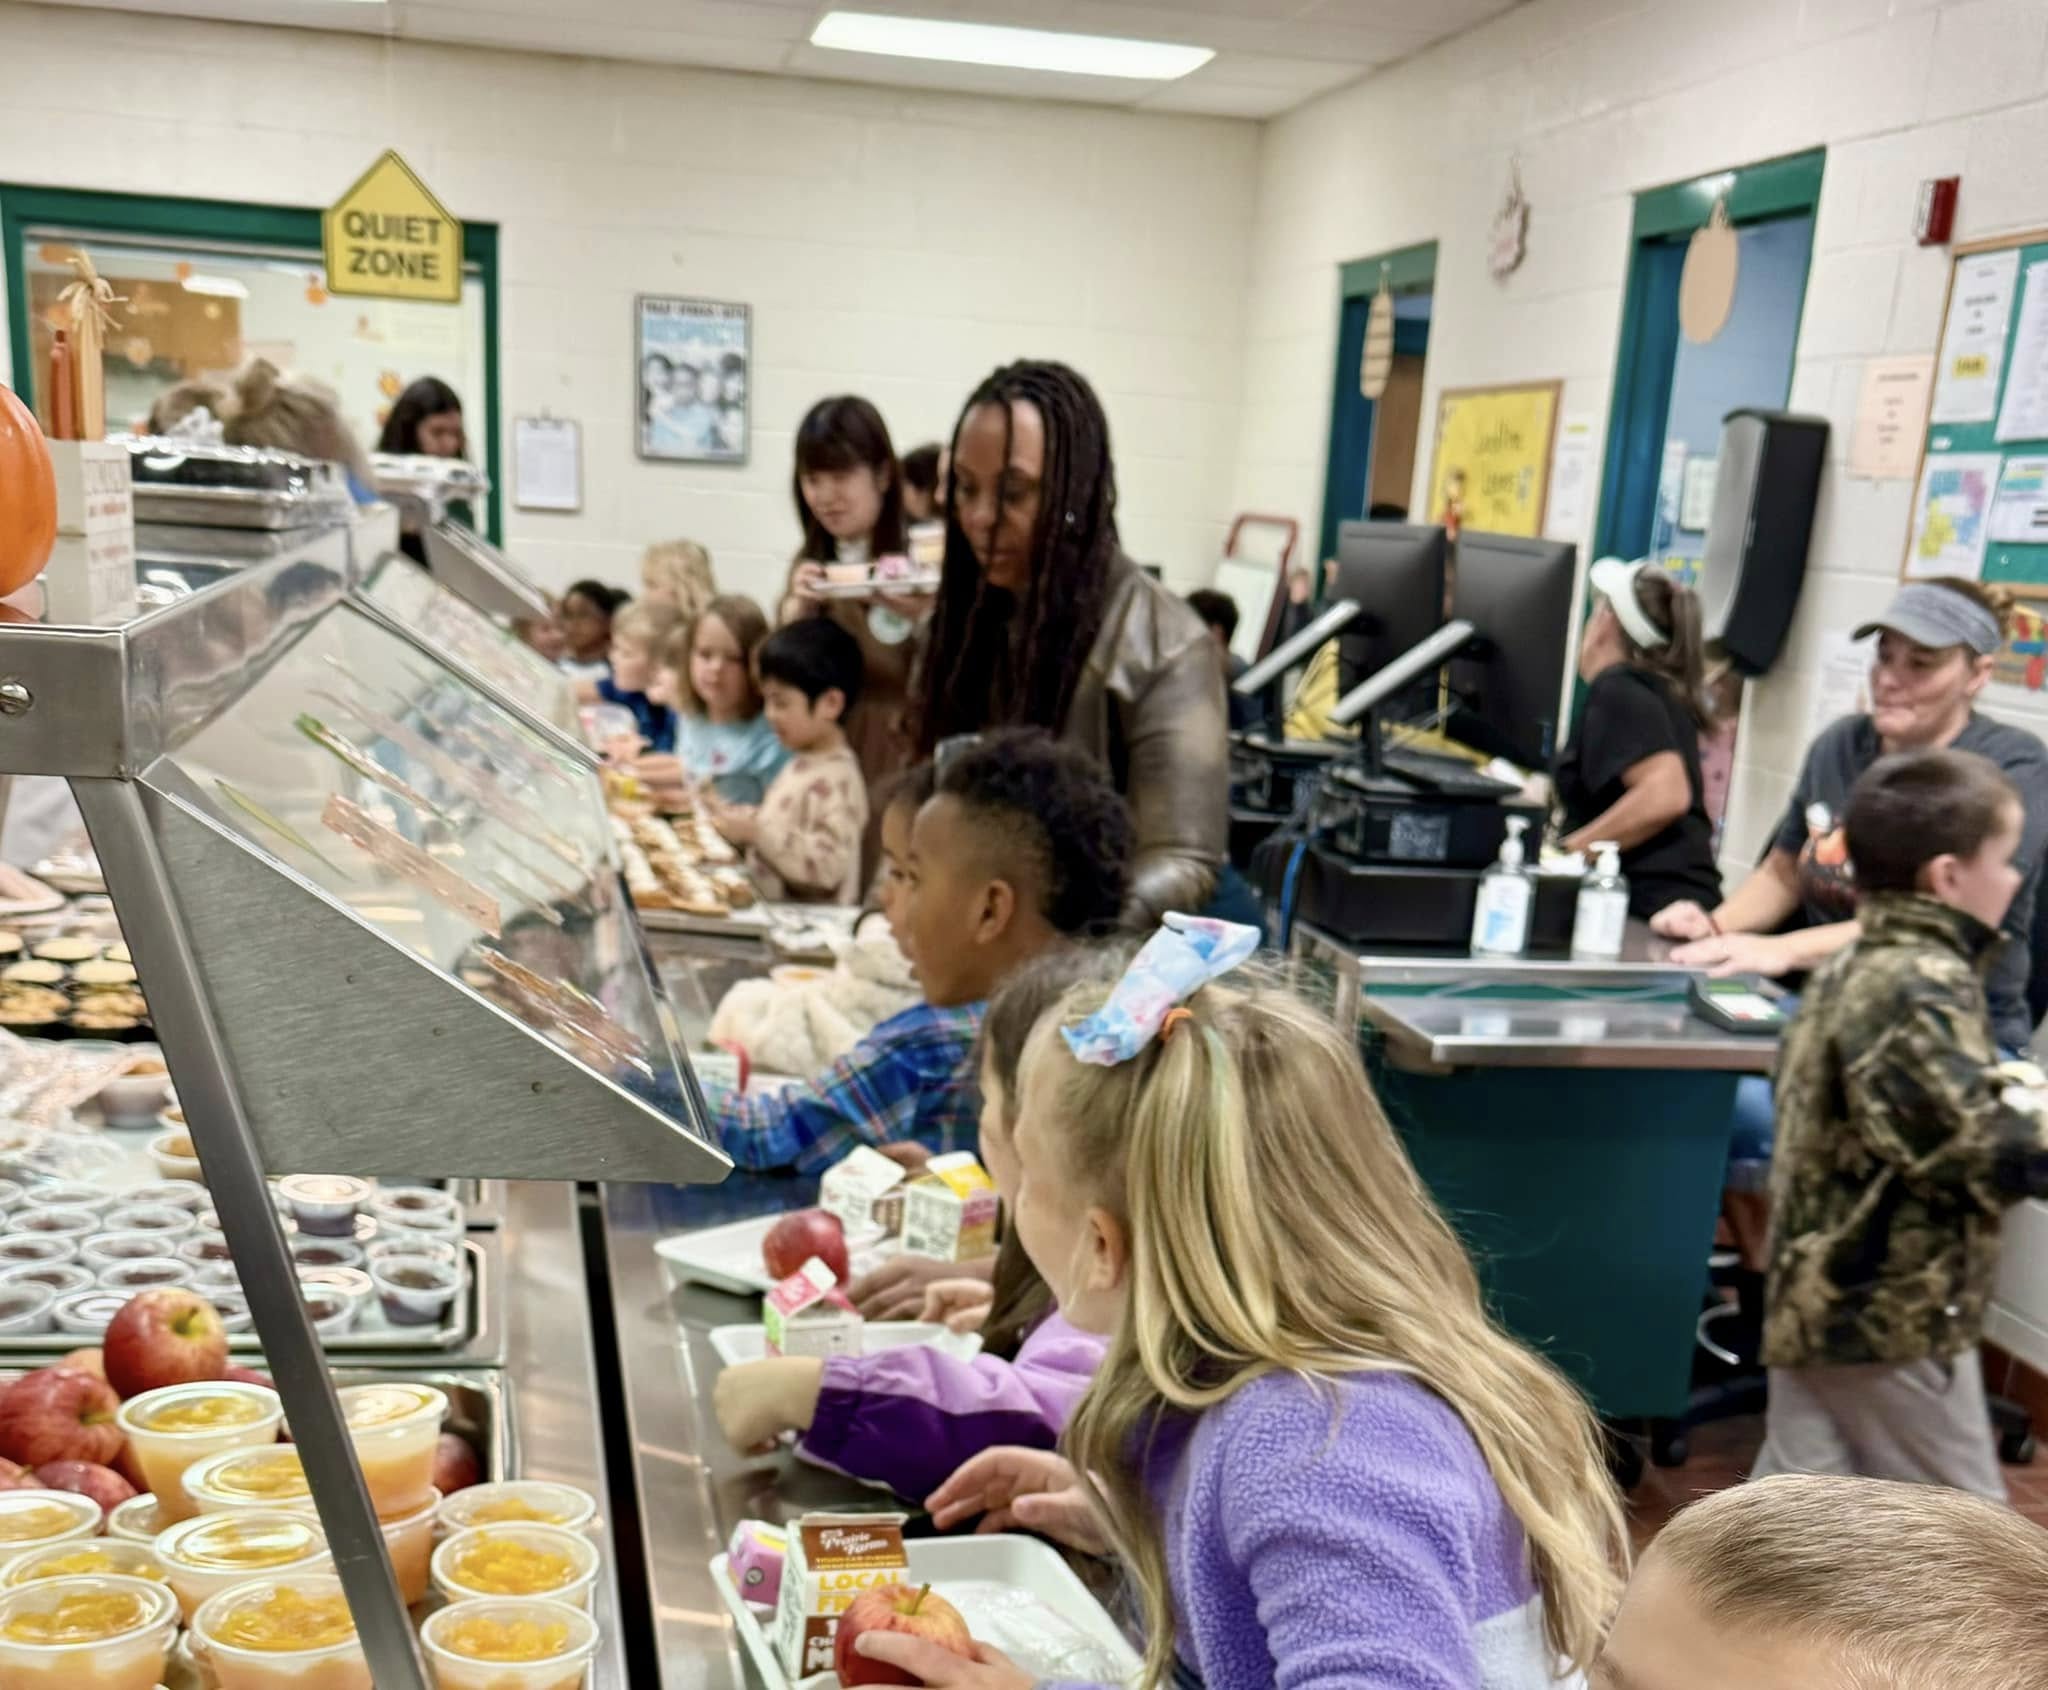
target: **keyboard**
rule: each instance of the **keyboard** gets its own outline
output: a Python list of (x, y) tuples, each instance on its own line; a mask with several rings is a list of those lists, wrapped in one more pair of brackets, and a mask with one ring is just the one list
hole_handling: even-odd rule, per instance
[(1387, 771), (1420, 786), (1449, 796), (1502, 800), (1515, 794), (1519, 788), (1485, 774), (1468, 762), (1450, 756), (1389, 747), (1383, 753), (1383, 765)]

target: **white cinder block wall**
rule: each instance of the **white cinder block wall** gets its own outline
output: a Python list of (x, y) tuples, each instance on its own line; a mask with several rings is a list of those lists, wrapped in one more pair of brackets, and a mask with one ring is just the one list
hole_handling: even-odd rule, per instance
[[(1635, 191), (1822, 145), (1829, 150), (1790, 404), (1833, 420), (1833, 449), (1798, 622), (1776, 672), (1750, 688), (1729, 818), (1728, 866), (1751, 863), (1785, 799), (1805, 744), (1821, 638), (1880, 607), (1895, 584), (1906, 543), (1910, 485), (1850, 481), (1843, 465), (1863, 364), (1874, 356), (1935, 349), (1950, 257), (1910, 243), (1915, 187), (1925, 176), (1962, 175), (1958, 239), (2048, 225), (2048, 3), (2020, 0), (1534, 0), (1487, 26), (1265, 126), (1261, 152), (1235, 503), (1296, 514), (1311, 533), (1320, 519), (1337, 309), (1338, 263), (1432, 238), (1440, 247), (1424, 416), (1433, 419), (1439, 389), (1523, 378), (1564, 379), (1564, 411), (1606, 416), (1611, 400)], [(1532, 209), (1527, 262), (1503, 285), (1486, 272), (1488, 230), (1516, 154)], [(2039, 731), (2048, 729), (2048, 701), (1999, 688), (1988, 707)], [(1415, 499), (1425, 496), (1429, 450), (1418, 453)]]
[[(586, 504), (576, 516), (506, 512), (512, 550), (556, 586), (586, 574), (631, 583), (647, 541), (687, 535), (711, 546), (723, 585), (773, 599), (799, 539), (790, 499), (791, 434), (808, 404), (829, 392), (861, 391), (879, 403), (901, 448), (949, 433), (965, 393), (997, 363), (1026, 354), (1067, 358), (1103, 390), (1117, 447), (1126, 546), (1189, 586), (1208, 578), (1228, 517), (1258, 133), (1249, 123), (510, 53), (0, 2), (0, 181), (320, 207), (348, 186), (384, 146), (396, 146), (454, 213), (501, 225), (502, 392), (509, 461), (509, 418), (545, 408), (583, 423)], [(633, 454), (635, 293), (699, 294), (754, 306), (753, 460), (740, 470), (640, 463)]]

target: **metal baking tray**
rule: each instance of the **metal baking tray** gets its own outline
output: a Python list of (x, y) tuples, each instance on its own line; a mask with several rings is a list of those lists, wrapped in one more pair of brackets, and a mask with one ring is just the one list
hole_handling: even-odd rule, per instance
[(138, 491), (173, 486), (276, 491), (322, 491), (347, 497), (340, 466), (328, 461), (273, 449), (204, 442), (165, 436), (131, 436), (119, 441), (130, 449), (131, 482)]
[(146, 544), (157, 542), (160, 527), (201, 527), (272, 532), (324, 525), (347, 510), (347, 496), (324, 489), (259, 489), (180, 484), (136, 485), (132, 496), (139, 535), (147, 534)]

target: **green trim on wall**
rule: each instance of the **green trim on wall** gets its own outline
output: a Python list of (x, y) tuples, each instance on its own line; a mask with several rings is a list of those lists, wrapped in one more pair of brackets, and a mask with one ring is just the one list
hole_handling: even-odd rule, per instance
[[(67, 189), (0, 182), (0, 232), (7, 288), (11, 364), (16, 385), (33, 391), (28, 294), (23, 236), (29, 226), (49, 225), (117, 236), (215, 242), (318, 253), (322, 246), (321, 209)], [(464, 222), (464, 258), (482, 283), (485, 320), (485, 379), (486, 469), (492, 483), (487, 519), (488, 536), (495, 542), (501, 539), (498, 230), (497, 225)]]
[(1377, 291), (1383, 267), (1391, 290), (1396, 293), (1421, 291), (1433, 287), (1439, 243), (1431, 241), (1352, 261), (1340, 266), (1340, 299), (1368, 296)]

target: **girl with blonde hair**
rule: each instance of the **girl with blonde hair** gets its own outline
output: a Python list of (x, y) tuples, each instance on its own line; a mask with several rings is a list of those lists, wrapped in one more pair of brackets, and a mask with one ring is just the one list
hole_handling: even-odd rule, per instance
[[(1120, 1555), (1145, 1620), (1143, 1690), (1181, 1683), (1398, 1690), (1521, 1690), (1583, 1681), (1617, 1598), (1628, 1545), (1593, 1415), (1566, 1380), (1489, 1319), (1470, 1260), (1393, 1135), (1346, 1035), (1286, 991), (1211, 983), (1252, 949), (1252, 930), (1172, 915), (1116, 984), (1076, 987), (1034, 1028), (1019, 1079), (1017, 1233), (1070, 1323), (1111, 1335), (1105, 1359), (1056, 1456), (1032, 1450), (990, 1451), (965, 1464), (929, 1501), (941, 1529), (979, 1514)], [(986, 1647), (970, 1662), (910, 1638), (868, 1632), (858, 1648), (938, 1686), (1025, 1690), (1031, 1678)]]
[(692, 623), (716, 595), (710, 554), (704, 546), (687, 538), (655, 542), (644, 550), (641, 566), (643, 603), (670, 606), (680, 623)]
[(232, 399), (222, 433), (227, 444), (279, 450), (341, 465), (352, 495), (358, 504), (375, 502), (366, 456), (340, 411), (338, 400), (332, 389), (306, 376), (284, 374), (260, 356), (247, 363), (234, 379)]

